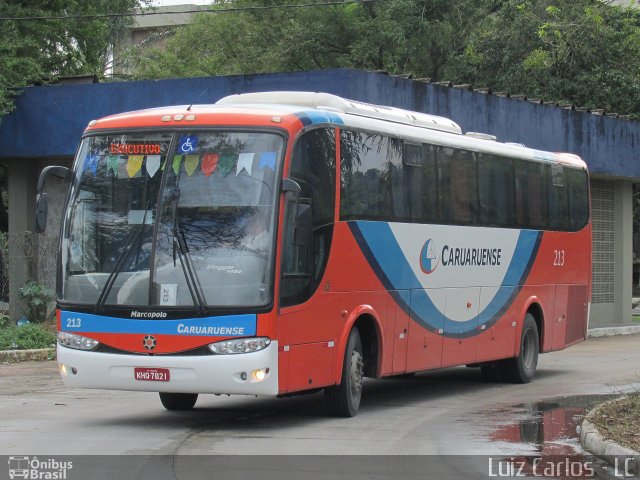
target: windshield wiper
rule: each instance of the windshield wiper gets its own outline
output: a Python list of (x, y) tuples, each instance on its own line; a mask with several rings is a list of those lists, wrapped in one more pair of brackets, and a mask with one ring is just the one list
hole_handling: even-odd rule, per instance
[(102, 309), (117, 277), (121, 272), (135, 248), (134, 248), (142, 238), (144, 232), (146, 227), (146, 221), (148, 209), (148, 201), (147, 203), (143, 220), (140, 229), (132, 231), (127, 238), (125, 244), (125, 248), (117, 260), (115, 265), (106, 282), (100, 294), (96, 303), (96, 309)]
[(206, 304), (200, 281), (196, 271), (193, 265), (184, 233), (179, 227), (178, 214), (178, 203), (180, 195), (180, 191), (177, 185), (172, 193), (174, 205), (173, 206), (173, 230), (172, 228), (173, 237), (174, 265), (175, 263), (175, 254), (177, 245), (178, 255), (190, 294), (194, 303), (203, 313), (207, 312)]

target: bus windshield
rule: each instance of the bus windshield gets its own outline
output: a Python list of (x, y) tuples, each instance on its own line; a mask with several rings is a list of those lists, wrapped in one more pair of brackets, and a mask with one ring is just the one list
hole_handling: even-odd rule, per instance
[(74, 177), (63, 228), (60, 296), (62, 301), (77, 304), (137, 307), (141, 306), (254, 307), (267, 306), (271, 301), (277, 191), (276, 171), (283, 148), (283, 138), (277, 134), (257, 131), (248, 132), (216, 130), (166, 133), (128, 133), (90, 136), (83, 139), (74, 168)]

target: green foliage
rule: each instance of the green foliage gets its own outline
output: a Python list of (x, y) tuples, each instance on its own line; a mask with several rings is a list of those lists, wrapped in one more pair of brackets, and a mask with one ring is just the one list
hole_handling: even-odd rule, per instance
[[(349, 67), (368, 69), (383, 69), (396, 73), (412, 73), (419, 76), (440, 77), (443, 68), (457, 51), (463, 47), (474, 20), (480, 15), (482, 2), (473, 2), (466, 0), (381, 0), (344, 5), (318, 6), (302, 8), (282, 8), (199, 14), (191, 25), (177, 29), (175, 35), (167, 41), (166, 50), (132, 51), (128, 54), (135, 67), (134, 78), (160, 78), (182, 76), (225, 75)], [(217, 2), (211, 7), (213, 11), (222, 9), (256, 7), (280, 4), (272, 0), (226, 0)], [(302, 0), (297, 3), (315, 3), (311, 0)]]
[(7, 328), (0, 328), (0, 350), (16, 350), (37, 349), (54, 347), (56, 342), (54, 334), (45, 330), (38, 325), (30, 324), (21, 327), (11, 326)]
[(30, 322), (41, 323), (46, 321), (52, 318), (54, 310), (54, 304), (55, 294), (52, 289), (46, 287), (36, 281), (29, 281), (24, 286), (19, 289), (20, 297), (25, 300), (26, 304), (25, 314)]
[(524, 93), (532, 97), (541, 97), (547, 100), (564, 100), (584, 106), (640, 116), (640, 11), (611, 5), (597, 0), (577, 0), (570, 2), (555, 0), (507, 0), (499, 3), (493, 13), (482, 20), (474, 30), (469, 40), (473, 51), (483, 52), (482, 60), (461, 56), (458, 80), (475, 84), (489, 84), (493, 89)]
[[(616, 6), (601, 0), (379, 0), (342, 5), (265, 9), (198, 14), (193, 24), (178, 29), (167, 41), (166, 50), (130, 50), (127, 57), (134, 68), (133, 77), (138, 79), (190, 76), (232, 75), (348, 67), (376, 70), (476, 85), (555, 100), (564, 100), (584, 106), (640, 116), (640, 9)], [(213, 10), (279, 5), (275, 0), (220, 0), (212, 6)]]
[(0, 329), (8, 328), (11, 324), (11, 321), (9, 316), (4, 313), (0, 313)]
[(0, 20), (0, 56), (2, 63), (0, 70), (0, 117), (13, 109), (13, 96), (26, 86), (53, 81), (59, 76), (92, 74), (102, 76), (109, 54), (109, 48), (124, 32), (131, 19), (126, 17), (58, 18), (53, 17), (76, 15), (98, 15), (108, 13), (130, 13), (138, 4), (138, 0), (34, 0), (27, 2), (16, 0), (0, 0), (0, 18), (28, 18), (24, 20)]

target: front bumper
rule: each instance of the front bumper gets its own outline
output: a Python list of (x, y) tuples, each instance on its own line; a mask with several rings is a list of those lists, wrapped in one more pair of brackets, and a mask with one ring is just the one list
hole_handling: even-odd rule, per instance
[[(156, 355), (152, 356), (103, 353), (71, 349), (57, 344), (57, 359), (64, 384), (68, 387), (162, 392), (264, 395), (278, 395), (278, 342), (273, 340), (268, 347), (261, 351), (243, 354), (194, 356), (164, 355)], [(170, 370), (170, 379), (166, 382), (135, 380), (134, 375), (135, 367), (165, 368)], [(251, 374), (254, 370), (267, 368), (270, 370), (263, 381), (257, 381)], [(242, 380), (244, 372), (247, 380)]]

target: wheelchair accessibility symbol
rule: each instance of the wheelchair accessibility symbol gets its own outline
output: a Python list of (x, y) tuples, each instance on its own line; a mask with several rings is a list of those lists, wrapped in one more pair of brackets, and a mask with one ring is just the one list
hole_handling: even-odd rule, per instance
[(180, 137), (179, 144), (179, 149), (182, 154), (188, 154), (194, 152), (197, 146), (198, 142), (198, 138), (194, 135), (190, 135), (188, 136), (184, 136)]

